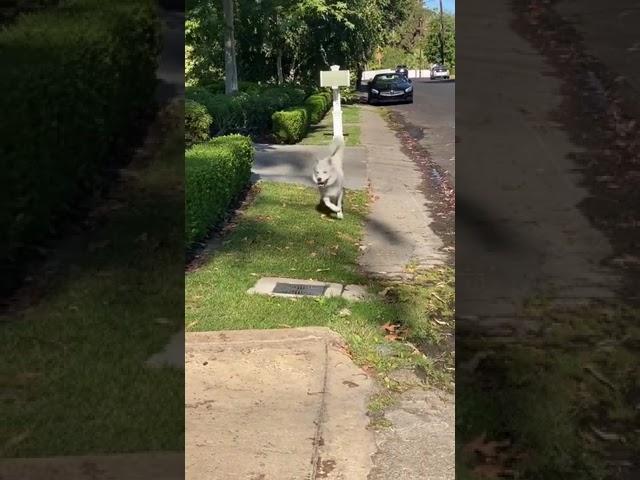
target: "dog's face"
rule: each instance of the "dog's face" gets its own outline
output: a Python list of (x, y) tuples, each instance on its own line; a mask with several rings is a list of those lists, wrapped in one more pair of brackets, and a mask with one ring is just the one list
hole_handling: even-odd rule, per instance
[(320, 187), (326, 186), (331, 183), (336, 177), (336, 172), (333, 166), (331, 160), (331, 156), (323, 159), (318, 160), (314, 168), (313, 177), (316, 184)]

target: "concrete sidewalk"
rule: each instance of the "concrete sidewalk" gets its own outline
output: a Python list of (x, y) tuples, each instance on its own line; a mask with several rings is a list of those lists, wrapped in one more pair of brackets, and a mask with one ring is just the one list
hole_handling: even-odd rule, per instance
[[(461, 49), (459, 65), (466, 70), (463, 76), (477, 87), (458, 92), (461, 132), (457, 158), (465, 158), (464, 175), (457, 175), (457, 235), (465, 239), (456, 249), (457, 272), (456, 287), (458, 329), (468, 326), (487, 334), (488, 325), (475, 318), (510, 320), (520, 310), (523, 303), (541, 292), (559, 302), (575, 302), (611, 296), (619, 281), (601, 262), (613, 253), (608, 239), (592, 225), (578, 206), (590, 194), (581, 183), (580, 167), (572, 157), (579, 149), (559, 125), (548, 118), (550, 114), (563, 100), (560, 81), (551, 74), (532, 76), (531, 72), (548, 72), (551, 68), (534, 48), (510, 28), (513, 17), (509, 4), (499, 2), (492, 6), (491, 21), (487, 20), (487, 10), (479, 4), (471, 6), (465, 20), (469, 31), (481, 32), (486, 55), (467, 57)], [(486, 97), (480, 104), (468, 95), (481, 91)], [(496, 137), (496, 132), (502, 132), (503, 138)]]
[[(312, 171), (316, 160), (328, 154), (328, 146), (304, 145), (285, 145), (255, 144), (256, 156), (252, 172), (254, 181), (261, 179), (270, 181), (299, 184), (309, 186), (315, 186), (312, 181)], [(346, 182), (346, 188), (358, 190), (365, 189), (367, 185), (366, 164), (366, 150), (362, 147), (346, 147), (344, 162), (344, 167)]]
[(367, 402), (373, 388), (373, 382), (344, 352), (340, 337), (326, 328), (312, 328), (186, 333), (186, 478), (193, 480), (295, 480), (323, 478), (332, 479), (366, 479), (372, 466), (371, 455), (376, 451), (373, 435), (368, 429)]
[(425, 267), (443, 264), (446, 258), (443, 241), (436, 235), (430, 225), (433, 218), (428, 206), (428, 201), (420, 190), (421, 174), (412, 160), (403, 153), (401, 144), (384, 120), (372, 107), (362, 107), (362, 129), (361, 140), (366, 149), (367, 159), (367, 173), (374, 198), (365, 227), (364, 243), (366, 247), (360, 260), (362, 268), (373, 276), (388, 277), (403, 277), (405, 266), (412, 262)]

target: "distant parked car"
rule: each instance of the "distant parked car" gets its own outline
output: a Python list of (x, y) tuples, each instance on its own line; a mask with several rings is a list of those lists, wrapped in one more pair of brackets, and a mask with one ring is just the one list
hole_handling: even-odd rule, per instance
[(413, 87), (410, 79), (404, 75), (399, 73), (385, 73), (378, 74), (369, 82), (368, 89), (368, 95), (367, 100), (369, 104), (373, 104), (385, 102), (403, 102), (413, 103)]
[(443, 65), (434, 65), (431, 69), (430, 76), (431, 80), (438, 79), (449, 79), (450, 75), (448, 69)]
[(408, 69), (406, 65), (398, 65), (396, 68), (396, 73), (401, 74), (408, 78), (409, 77), (409, 73)]

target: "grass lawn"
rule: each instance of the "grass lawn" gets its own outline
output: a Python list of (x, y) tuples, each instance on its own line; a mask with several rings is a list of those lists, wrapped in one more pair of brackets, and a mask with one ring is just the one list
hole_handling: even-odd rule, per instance
[[(317, 193), (314, 189), (287, 184), (259, 183), (257, 197), (237, 220), (237, 224), (223, 240), (222, 247), (186, 276), (186, 327), (188, 331), (315, 326), (326, 326), (342, 334), (349, 344), (355, 361), (361, 365), (374, 367), (382, 373), (399, 366), (417, 365), (424, 369), (434, 381), (444, 381), (453, 358), (427, 358), (404, 342), (385, 340), (382, 325), (400, 323), (409, 330), (405, 338), (415, 344), (426, 342), (433, 345), (444, 345), (447, 332), (453, 330), (453, 272), (449, 269), (428, 273), (416, 285), (390, 287), (370, 281), (357, 271), (357, 261), (363, 222), (368, 209), (366, 192), (348, 191), (345, 198), (345, 219), (339, 222), (316, 211)], [(297, 300), (246, 294), (247, 290), (262, 276), (281, 276), (368, 285), (372, 291), (385, 293), (365, 302), (350, 303), (340, 298), (306, 298)], [(446, 306), (441, 305), (432, 294), (444, 299)], [(382, 354), (383, 349), (393, 353)], [(439, 320), (446, 328), (433, 320)]]
[[(343, 105), (342, 108), (343, 124), (360, 124), (361, 113), (359, 105)], [(327, 114), (330, 125), (333, 123), (333, 119), (331, 111)]]
[[(312, 145), (329, 145), (333, 138), (333, 125), (317, 125), (315, 126), (311, 126), (307, 135), (299, 144)], [(360, 145), (360, 127), (356, 125), (343, 125), (343, 133), (346, 146), (356, 146)]]
[[(95, 216), (95, 228), (65, 240), (51, 255), (60, 266), (57, 273), (46, 281), (41, 296), (27, 301), (30, 307), (0, 317), (0, 376), (2, 419), (0, 427), (0, 447), (4, 457), (61, 455), (183, 449), (184, 405), (184, 372), (171, 369), (149, 369), (143, 364), (150, 355), (162, 349), (172, 334), (181, 329), (183, 309), (183, 227), (175, 218), (183, 209), (182, 181), (184, 164), (182, 131), (172, 123), (167, 139), (144, 165), (132, 165), (126, 180), (112, 191)], [(183, 122), (181, 113), (174, 121)]]
[[(638, 311), (617, 305), (595, 305), (570, 308), (545, 305), (545, 300), (536, 299), (537, 305), (528, 306), (523, 313), (537, 319), (549, 328), (546, 334), (508, 344), (489, 338), (458, 338), (459, 349), (469, 358), (476, 354), (486, 354), (485, 365), (472, 372), (458, 372), (457, 379), (458, 400), (456, 404), (457, 419), (465, 419), (456, 426), (459, 449), (456, 459), (459, 465), (470, 470), (478, 466), (477, 459), (462, 452), (465, 445), (476, 443), (485, 436), (480, 444), (509, 440), (503, 462), (513, 464), (522, 477), (531, 479), (570, 478), (581, 480), (607, 478), (604, 457), (614, 451), (620, 459), (636, 457), (640, 446), (640, 430), (636, 404), (629, 399), (637, 397), (640, 374), (637, 353), (640, 330), (637, 323)], [(478, 478), (469, 474), (460, 478)]]
[[(356, 105), (346, 105), (342, 107), (343, 113), (343, 128), (345, 140), (347, 146), (356, 146), (360, 145), (360, 138), (361, 132), (359, 124), (360, 122), (360, 108)], [(332, 110), (330, 110), (325, 117), (319, 124), (311, 126), (307, 135), (300, 143), (310, 145), (328, 145), (332, 141), (333, 135), (333, 123)]]

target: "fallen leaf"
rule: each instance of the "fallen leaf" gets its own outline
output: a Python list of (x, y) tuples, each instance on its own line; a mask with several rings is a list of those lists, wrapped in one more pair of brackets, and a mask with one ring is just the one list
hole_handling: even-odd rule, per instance
[(607, 441), (617, 441), (624, 442), (625, 440), (626, 439), (622, 436), (615, 433), (602, 431), (593, 426), (591, 426), (591, 430), (602, 440)]
[(513, 471), (504, 467), (504, 466), (496, 464), (482, 464), (474, 467), (472, 471), (481, 478), (485, 478), (496, 479), (503, 478), (506, 476), (511, 476), (513, 473)]
[(391, 324), (388, 322), (381, 326), (386, 332), (390, 333), (394, 333), (397, 329), (400, 326), (396, 324)]
[(347, 308), (342, 308), (338, 313), (339, 316), (341, 317), (345, 317), (350, 316), (352, 312)]
[(595, 378), (599, 381), (613, 390), (615, 390), (616, 389), (612, 382), (607, 379), (603, 374), (598, 371), (592, 365), (588, 365), (584, 367), (587, 372), (588, 372)]
[(486, 434), (483, 433), (467, 444), (464, 448), (467, 452), (476, 453), (488, 458), (494, 458), (498, 456), (498, 449), (507, 447), (511, 444), (510, 440), (498, 441), (486, 441)]
[(4, 449), (7, 449), (16, 445), (20, 443), (30, 436), (31, 432), (30, 430), (26, 430), (21, 433), (12, 437), (7, 440), (4, 446)]
[(110, 240), (105, 240), (100, 242), (90, 243), (88, 247), (89, 252), (93, 252), (99, 249), (103, 249), (104, 248), (110, 244)]

